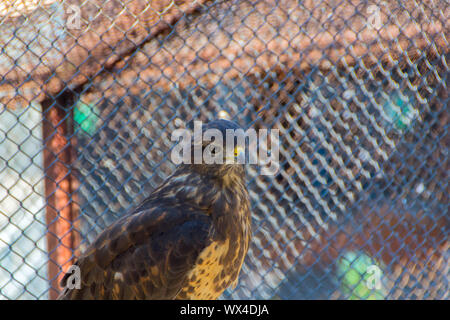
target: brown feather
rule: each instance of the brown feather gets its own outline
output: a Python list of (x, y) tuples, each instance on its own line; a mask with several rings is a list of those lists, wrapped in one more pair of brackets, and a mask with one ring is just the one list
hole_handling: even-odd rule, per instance
[[(227, 287), (236, 282), (248, 248), (251, 234), (250, 227), (250, 204), (244, 181), (244, 170), (242, 165), (181, 165), (167, 180), (136, 208), (114, 223), (100, 234), (76, 263), (80, 268), (82, 286), (79, 290), (66, 288), (68, 276), (63, 277), (61, 284), (64, 289), (59, 299), (217, 299)], [(236, 125), (232, 122), (221, 120), (211, 124), (223, 131), (228, 128), (235, 129)]]

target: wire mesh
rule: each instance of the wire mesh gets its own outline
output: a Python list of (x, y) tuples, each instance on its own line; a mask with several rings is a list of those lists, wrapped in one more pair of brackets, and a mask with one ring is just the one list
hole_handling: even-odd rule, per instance
[(280, 171), (274, 176), (263, 176), (257, 167), (247, 167), (247, 183), (252, 205), (253, 240), (236, 288), (225, 291), (222, 299), (449, 299), (448, 135), (448, 61), (449, 7), (446, 1), (272, 1), (186, 1), (10, 0), (0, 3), (0, 239), (0, 299), (55, 299), (61, 274), (99, 232), (151, 193), (176, 167), (170, 160), (171, 133), (179, 127), (189, 127), (193, 120), (211, 121), (224, 112), (246, 129), (280, 129)]

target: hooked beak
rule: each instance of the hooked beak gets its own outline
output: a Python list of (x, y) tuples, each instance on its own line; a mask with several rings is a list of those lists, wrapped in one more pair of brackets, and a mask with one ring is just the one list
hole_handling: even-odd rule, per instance
[(244, 164), (245, 162), (245, 149), (239, 146), (236, 146), (234, 149), (234, 153), (232, 157), (226, 156), (225, 159), (227, 164)]

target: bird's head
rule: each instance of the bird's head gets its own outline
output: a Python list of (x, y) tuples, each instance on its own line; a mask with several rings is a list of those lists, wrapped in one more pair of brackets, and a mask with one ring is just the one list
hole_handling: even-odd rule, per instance
[[(234, 177), (243, 179), (245, 172), (244, 166), (245, 162), (245, 142), (239, 141), (236, 135), (239, 129), (243, 130), (237, 123), (227, 120), (221, 119), (212, 121), (202, 126), (202, 136), (201, 143), (193, 138), (193, 142), (191, 165), (193, 170), (203, 175), (213, 178), (226, 179)], [(198, 157), (201, 153), (201, 159)]]

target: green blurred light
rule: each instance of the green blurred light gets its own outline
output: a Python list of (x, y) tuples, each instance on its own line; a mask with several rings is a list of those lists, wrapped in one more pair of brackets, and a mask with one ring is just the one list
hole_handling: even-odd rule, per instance
[(74, 109), (74, 120), (81, 128), (85, 132), (91, 135), (96, 132), (97, 124), (99, 118), (97, 115), (95, 106), (89, 105), (79, 101)]
[(341, 292), (345, 294), (350, 300), (381, 300), (385, 298), (385, 294), (383, 288), (379, 289), (374, 288), (370, 289), (367, 284), (372, 274), (368, 272), (368, 268), (375, 265), (381, 270), (379, 263), (364, 253), (346, 252), (343, 257), (339, 261), (337, 267), (337, 275), (340, 282), (340, 286)]
[(384, 104), (383, 108), (386, 115), (389, 120), (394, 126), (398, 131), (403, 131), (409, 128), (412, 123), (418, 116), (418, 111), (414, 108), (413, 101), (412, 97), (403, 96), (397, 93), (393, 93), (392, 97)]

